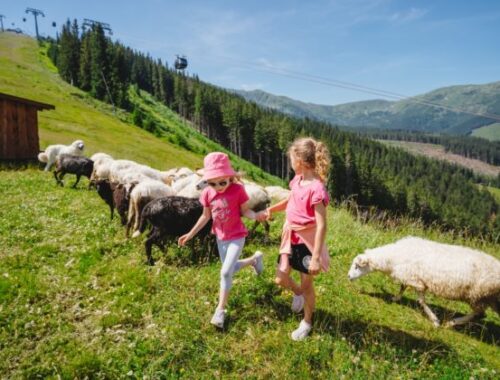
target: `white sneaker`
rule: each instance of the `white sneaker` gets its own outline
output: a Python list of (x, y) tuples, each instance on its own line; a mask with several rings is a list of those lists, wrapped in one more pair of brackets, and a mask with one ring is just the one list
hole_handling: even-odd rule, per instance
[(293, 312), (298, 313), (300, 313), (302, 310), (304, 306), (304, 299), (303, 295), (295, 295), (294, 293), (293, 297), (292, 304), (291, 308)]
[(263, 253), (260, 251), (256, 251), (254, 255), (255, 263), (253, 266), (256, 274), (259, 275), (263, 272), (264, 268), (263, 259)]
[(217, 327), (222, 329), (224, 327), (225, 311), (226, 310), (220, 309), (216, 309), (216, 310), (210, 322), (212, 324)]
[(291, 333), (291, 338), (295, 341), (300, 341), (305, 339), (309, 334), (312, 328), (312, 325), (308, 323), (304, 320), (303, 319), (300, 323), (298, 328)]

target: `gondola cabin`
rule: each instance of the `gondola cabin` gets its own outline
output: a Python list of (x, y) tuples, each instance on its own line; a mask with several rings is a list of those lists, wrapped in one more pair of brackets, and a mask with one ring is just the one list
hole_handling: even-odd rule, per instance
[(177, 57), (174, 64), (176, 70), (184, 70), (188, 65), (187, 58), (183, 56), (184, 57), (177, 56)]
[(24, 161), (35, 160), (39, 152), (39, 141), (37, 111), (56, 109), (54, 105), (42, 103), (2, 93), (0, 93), (0, 161)]

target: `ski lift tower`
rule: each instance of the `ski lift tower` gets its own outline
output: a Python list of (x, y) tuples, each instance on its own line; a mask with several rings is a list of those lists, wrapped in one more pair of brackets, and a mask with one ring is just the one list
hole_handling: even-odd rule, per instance
[(84, 19), (83, 22), (82, 28), (88, 27), (92, 28), (98, 25), (100, 25), (103, 30), (108, 31), (109, 35), (113, 35), (112, 30), (109, 24), (89, 19)]
[(34, 17), (35, 21), (36, 35), (38, 41), (40, 39), (39, 36), (37, 18), (37, 16), (40, 15), (43, 17), (45, 17), (43, 11), (37, 9), (31, 8), (27, 8), (25, 12), (26, 13), (32, 13)]

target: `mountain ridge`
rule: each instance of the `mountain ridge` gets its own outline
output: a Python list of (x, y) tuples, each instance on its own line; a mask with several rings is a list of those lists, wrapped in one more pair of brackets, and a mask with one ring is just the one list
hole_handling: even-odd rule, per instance
[[(475, 129), (488, 125), (495, 124), (495, 120), (475, 115), (488, 113), (500, 115), (500, 81), (479, 85), (473, 84), (442, 87), (423, 94), (395, 101), (380, 99), (374, 99), (356, 102), (351, 102), (333, 106), (299, 101), (283, 95), (274, 95), (261, 90), (232, 90), (237, 94), (260, 105), (274, 109), (294, 116), (310, 118), (328, 122), (339, 126), (384, 129), (400, 129), (463, 135), (468, 135)], [(422, 103), (431, 103), (444, 106), (442, 107), (433, 107)], [(447, 107), (464, 111), (460, 113), (443, 108)]]

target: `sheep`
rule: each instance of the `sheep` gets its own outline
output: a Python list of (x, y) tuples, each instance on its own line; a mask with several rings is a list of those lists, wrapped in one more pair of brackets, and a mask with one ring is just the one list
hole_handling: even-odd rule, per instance
[(94, 154), (89, 158), (92, 160), (96, 163), (101, 161), (112, 160), (113, 160), (113, 157), (106, 153), (99, 152)]
[(68, 154), (76, 156), (83, 156), (83, 151), (85, 146), (83, 140), (75, 140), (72, 144), (68, 146), (60, 144), (52, 145), (48, 146), (44, 152), (38, 154), (38, 160), (41, 162), (46, 164), (44, 171), (48, 171), (51, 167), (56, 161), (57, 157), (61, 154)]
[(174, 195), (174, 192), (171, 187), (161, 182), (155, 180), (147, 179), (136, 185), (130, 193), (130, 199), (128, 213), (128, 218), (126, 234), (128, 238), (130, 229), (133, 224), (133, 230), (136, 231), (139, 225), (139, 220), (142, 210), (147, 203), (156, 198), (165, 197)]
[(61, 186), (63, 186), (63, 178), (65, 174), (69, 173), (77, 175), (77, 179), (72, 187), (75, 188), (79, 182), (82, 175), (83, 175), (90, 179), (93, 170), (93, 166), (94, 162), (92, 160), (85, 157), (81, 157), (67, 154), (60, 154), (56, 160), (56, 168), (53, 173), (57, 183)]
[[(170, 196), (156, 199), (148, 203), (144, 208), (141, 214), (139, 229), (132, 235), (135, 237), (144, 232), (148, 223), (152, 225), (152, 228), (145, 243), (145, 247), (148, 265), (154, 265), (155, 262), (152, 256), (152, 246), (155, 245), (164, 251), (165, 247), (165, 243), (168, 238), (177, 237), (189, 232), (201, 215), (204, 208), (197, 199), (192, 199), (176, 196)], [(211, 221), (196, 235), (201, 238), (206, 238), (211, 228)]]
[(115, 160), (109, 167), (109, 178), (112, 182), (125, 183), (137, 183), (147, 178), (156, 180), (164, 183), (170, 185), (171, 181), (171, 177), (163, 172), (145, 165), (139, 164), (133, 161), (125, 160)]
[(484, 252), (461, 246), (444, 244), (420, 238), (410, 236), (400, 240), (395, 243), (368, 250), (354, 259), (348, 274), (349, 280), (354, 280), (373, 271), (380, 271), (389, 275), (401, 284), (400, 293), (392, 299), (398, 302), (407, 286), (415, 288), (418, 294), (418, 302), (436, 327), (440, 325), (440, 321), (425, 302), (425, 292), (428, 291), (438, 296), (448, 299), (459, 300), (469, 303), (472, 309), (470, 314), (447, 322), (444, 326), (449, 327), (465, 324), (477, 316), (483, 315), (488, 306), (500, 315), (500, 261)]
[(100, 180), (105, 180), (109, 178), (109, 173), (110, 167), (114, 160), (111, 156), (105, 153), (96, 153), (90, 157), (94, 162), (94, 169), (91, 176), (91, 183), (95, 183)]
[(276, 203), (288, 198), (290, 193), (290, 190), (283, 188), (279, 186), (267, 186), (263, 189), (267, 192), (273, 203)]
[(129, 206), (130, 199), (129, 194), (133, 189), (134, 184), (129, 186), (115, 183), (110, 183), (109, 180), (98, 180), (96, 183), (96, 188), (99, 195), (105, 202), (109, 206), (111, 215), (111, 221), (113, 218), (114, 212), (114, 208), (116, 208), (118, 213), (120, 216), (120, 220), (122, 225), (127, 225), (127, 213)]
[[(245, 190), (249, 197), (248, 206), (252, 211), (257, 212), (264, 210), (269, 206), (271, 200), (268, 194), (263, 187), (254, 183), (245, 180), (244, 184)], [(270, 227), (267, 221), (262, 222), (265, 230), (265, 239), (269, 241), (269, 235)], [(253, 234), (259, 222), (256, 220), (249, 234)]]

